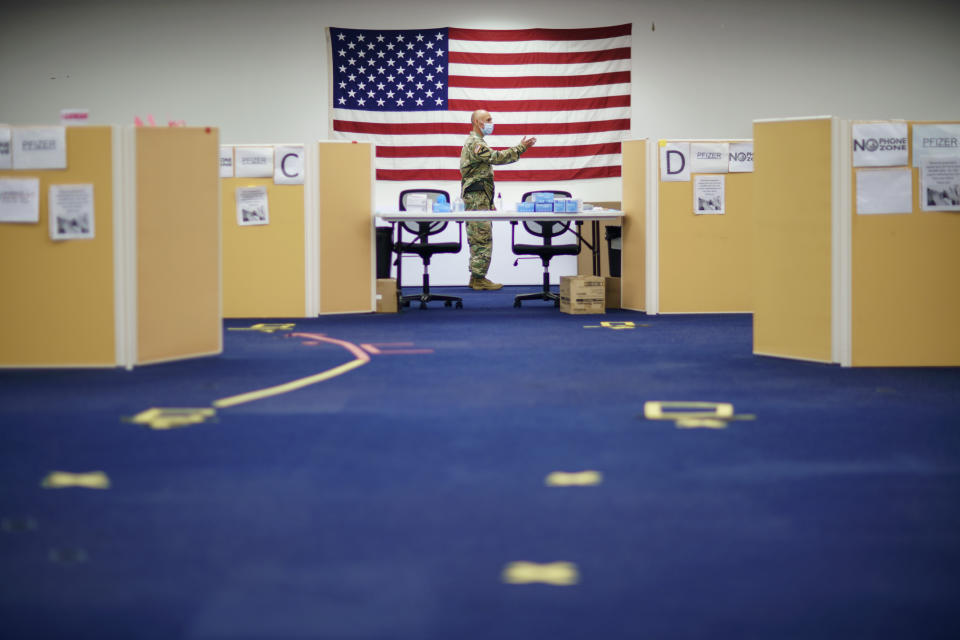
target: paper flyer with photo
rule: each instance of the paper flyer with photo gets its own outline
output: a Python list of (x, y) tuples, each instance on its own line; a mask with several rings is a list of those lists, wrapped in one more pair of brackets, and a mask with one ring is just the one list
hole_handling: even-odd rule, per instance
[(13, 132), (13, 146), (12, 151), (13, 169), (67, 169), (65, 127), (14, 127)]
[(274, 183), (280, 185), (289, 185), (304, 184), (303, 164), (304, 150), (303, 145), (290, 145), (288, 146), (276, 146), (274, 155), (275, 159)]
[(221, 145), (219, 149), (219, 177), (224, 178), (234, 177), (234, 166), (233, 162), (234, 158), (234, 151), (232, 146)]
[(688, 160), (690, 149), (690, 143), (672, 143), (664, 141), (660, 141), (660, 169), (661, 181), (666, 182), (681, 181), (685, 182), (690, 180), (690, 168)]
[(921, 170), (921, 209), (925, 211), (960, 211), (960, 156), (951, 158), (927, 158), (922, 161)]
[(694, 175), (693, 182), (693, 190), (694, 214), (725, 214), (725, 175)]
[(274, 147), (236, 146), (234, 152), (235, 177), (262, 178), (274, 177)]
[(861, 215), (866, 214), (887, 214), (912, 213), (913, 209), (912, 200), (912, 183), (913, 171), (909, 167), (897, 168), (860, 169), (856, 171), (856, 213)]
[(241, 187), (236, 189), (236, 203), (237, 221), (239, 226), (264, 225), (269, 224), (269, 214), (267, 188), (263, 186), (256, 187)]
[(2, 125), (0, 125), (0, 170), (7, 169), (12, 169), (12, 132), (10, 127)]
[(729, 143), (690, 143), (690, 173), (702, 173), (717, 174), (727, 172), (729, 164)]
[(960, 124), (922, 124), (913, 125), (913, 163), (914, 167), (920, 167), (924, 158), (931, 157), (960, 157)]
[(0, 178), (0, 223), (39, 223), (39, 178)]
[(745, 172), (754, 172), (753, 141), (747, 142), (730, 143), (728, 157), (728, 171), (732, 173)]
[(93, 184), (50, 185), (48, 203), (50, 236), (52, 240), (85, 239), (94, 239), (94, 215)]

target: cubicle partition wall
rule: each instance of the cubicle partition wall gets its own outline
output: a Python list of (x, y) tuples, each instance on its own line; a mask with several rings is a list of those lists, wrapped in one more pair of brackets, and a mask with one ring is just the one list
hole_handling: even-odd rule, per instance
[[(903, 192), (885, 184), (874, 194), (866, 186), (874, 167), (853, 167), (853, 123), (827, 117), (754, 121), (754, 136), (756, 153), (754, 275), (755, 290), (754, 353), (855, 366), (960, 366), (960, 287), (957, 282), (960, 269), (960, 211), (925, 211), (921, 199), (921, 175), (913, 160), (915, 122), (905, 123), (911, 159), (901, 161), (880, 179), (901, 185)], [(880, 208), (858, 205), (858, 191), (863, 199), (882, 199)]]
[[(219, 132), (212, 128), (144, 128), (91, 126), (65, 128), (66, 169), (2, 169), (0, 177), (39, 179), (39, 221), (0, 224), (0, 289), (5, 313), (0, 314), (0, 367), (131, 367), (135, 365), (218, 353), (222, 350), (220, 312), (219, 196), (216, 165)], [(52, 239), (49, 193), (53, 185), (93, 185), (92, 226), (81, 239)]]
[[(658, 249), (658, 288), (657, 310), (661, 313), (746, 313), (753, 311), (751, 273), (753, 172), (727, 172), (729, 151), (722, 151), (722, 167), (698, 174), (695, 167), (689, 167), (688, 179), (679, 181), (664, 181), (663, 162), (660, 158), (651, 177), (657, 189)], [(702, 175), (708, 175), (723, 188), (719, 201), (722, 213), (698, 211), (694, 186)], [(689, 165), (695, 161), (693, 150), (698, 143), (725, 149), (730, 143), (749, 142), (742, 140), (660, 140), (660, 146), (679, 143), (690, 145), (691, 151), (684, 160)]]
[[(304, 184), (275, 184), (273, 176), (252, 178), (221, 177), (223, 241), (223, 317), (232, 318), (248, 317), (255, 318), (307, 317), (306, 257), (307, 253)], [(266, 190), (269, 217), (268, 224), (241, 224), (238, 214), (237, 188), (260, 187)]]
[(647, 247), (648, 241), (648, 191), (647, 187), (648, 141), (644, 139), (623, 141), (622, 146), (622, 208), (624, 215), (622, 220), (621, 277), (621, 308), (647, 312), (647, 276), (649, 272)]
[(825, 362), (833, 361), (832, 298), (833, 266), (839, 266), (831, 253), (837, 201), (835, 194), (835, 165), (838, 155), (838, 122), (831, 116), (790, 120), (761, 120), (754, 123), (755, 170), (754, 175), (754, 232), (753, 259), (754, 353)]
[[(871, 215), (859, 213), (857, 207), (857, 175), (873, 169), (851, 167), (848, 161), (845, 171), (853, 188), (844, 203), (849, 207), (852, 230), (851, 273), (851, 365), (857, 366), (960, 366), (960, 211), (924, 211), (921, 202), (921, 173), (917, 166), (902, 167), (912, 178), (910, 207), (902, 213)], [(848, 129), (845, 139), (843, 159), (850, 161), (852, 147)], [(915, 144), (914, 126), (927, 123), (907, 122), (910, 145)], [(960, 180), (954, 180), (954, 189), (960, 188)]]
[(372, 312), (375, 308), (375, 228), (373, 219), (374, 203), (374, 145), (367, 143), (322, 141), (317, 144), (315, 161), (317, 229), (318, 313), (325, 314)]

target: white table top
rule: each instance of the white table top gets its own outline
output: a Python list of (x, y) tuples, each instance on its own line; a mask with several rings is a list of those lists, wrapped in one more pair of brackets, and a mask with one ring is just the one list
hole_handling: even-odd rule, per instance
[(624, 215), (622, 211), (596, 208), (592, 210), (574, 213), (525, 212), (511, 211), (463, 211), (447, 213), (422, 213), (394, 210), (379, 210), (375, 213), (375, 217), (386, 222), (398, 222), (402, 221), (419, 222), (452, 221), (482, 220), (491, 221), (573, 221), (580, 220), (584, 221), (620, 219)]

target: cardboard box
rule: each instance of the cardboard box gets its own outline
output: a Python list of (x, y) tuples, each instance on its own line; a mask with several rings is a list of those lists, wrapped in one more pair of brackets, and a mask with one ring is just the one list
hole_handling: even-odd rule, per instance
[(396, 279), (377, 279), (376, 283), (376, 313), (398, 313), (398, 299)]
[(604, 278), (595, 276), (561, 276), (559, 285), (560, 305), (560, 312), (571, 314), (603, 314), (605, 310), (605, 285)]
[(621, 309), (621, 279), (618, 277), (605, 277), (605, 309)]

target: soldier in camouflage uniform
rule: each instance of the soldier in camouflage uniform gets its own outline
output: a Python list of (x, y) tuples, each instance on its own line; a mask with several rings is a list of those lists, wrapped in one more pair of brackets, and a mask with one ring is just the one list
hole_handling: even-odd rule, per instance
[[(477, 110), (472, 115), (472, 130), (462, 148), (460, 164), (462, 196), (467, 211), (494, 210), (494, 179), (492, 165), (513, 163), (517, 161), (521, 154), (536, 143), (536, 138), (524, 138), (517, 146), (501, 151), (492, 151), (483, 138), (493, 132), (492, 116), (486, 111)], [(491, 261), (492, 241), (492, 223), (488, 221), (468, 221), (467, 226), (467, 237), (470, 250), (470, 287), (476, 290), (491, 290), (500, 289), (502, 285), (490, 281), (486, 276)]]

